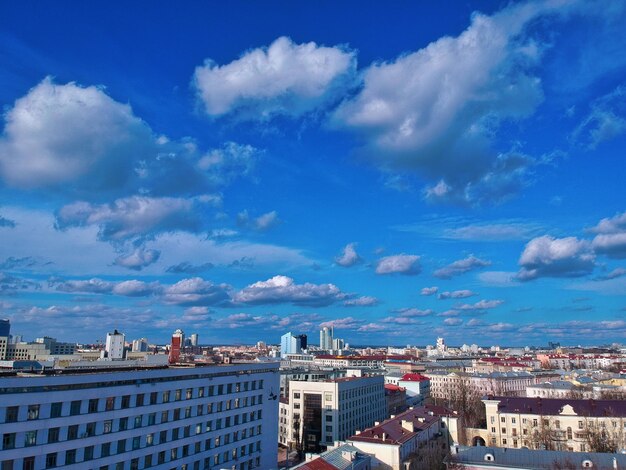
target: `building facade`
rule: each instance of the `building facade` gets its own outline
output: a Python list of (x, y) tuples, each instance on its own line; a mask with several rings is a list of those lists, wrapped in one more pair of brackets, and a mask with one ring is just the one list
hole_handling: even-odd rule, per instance
[(349, 377), (317, 382), (290, 381), (288, 401), (283, 405), (287, 409), (282, 413), (288, 420), (283, 425), (287, 440), (283, 444), (295, 448), (301, 448), (308, 452), (319, 452), (322, 448), (330, 446), (336, 441), (344, 440), (360, 429), (364, 429), (385, 418), (387, 410), (384, 389), (384, 379), (381, 375), (370, 377)]
[(93, 370), (88, 373), (45, 376), (17, 376), (0, 378), (0, 427), (2, 435), (0, 466), (3, 470), (30, 470), (59, 467), (71, 469), (130, 470), (149, 468), (162, 469), (276, 469), (278, 401), (274, 391), (278, 389), (278, 363), (219, 366), (166, 368), (110, 372)]

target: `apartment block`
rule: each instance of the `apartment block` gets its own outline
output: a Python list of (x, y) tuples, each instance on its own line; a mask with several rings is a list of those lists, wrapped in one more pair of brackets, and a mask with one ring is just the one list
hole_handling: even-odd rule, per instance
[(293, 448), (299, 447), (308, 452), (318, 452), (324, 447), (330, 446), (336, 441), (343, 440), (352, 435), (359, 429), (364, 429), (385, 418), (387, 411), (384, 389), (384, 378), (380, 376), (369, 376), (367, 377), (348, 377), (316, 382), (291, 381), (289, 385), (289, 396), (281, 406), (284, 410), (281, 415), (287, 421), (282, 424), (286, 438), (284, 444)]
[(49, 375), (18, 375), (0, 378), (0, 432), (2, 436), (0, 466), (2, 470), (31, 470), (59, 467), (71, 469), (136, 470), (148, 468), (192, 470), (225, 468), (239, 470), (276, 468), (277, 449), (278, 403), (276, 392), (279, 385), (278, 363), (221, 365), (219, 366), (173, 367), (120, 371), (89, 369), (80, 373), (65, 373)]

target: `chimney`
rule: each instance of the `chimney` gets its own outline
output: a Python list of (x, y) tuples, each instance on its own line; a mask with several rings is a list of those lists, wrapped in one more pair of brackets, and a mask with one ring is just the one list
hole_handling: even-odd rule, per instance
[(385, 441), (386, 441), (386, 433), (383, 432), (382, 436), (382, 440)]
[(410, 432), (414, 432), (416, 430), (412, 421), (404, 420), (402, 420), (401, 423), (402, 428)]

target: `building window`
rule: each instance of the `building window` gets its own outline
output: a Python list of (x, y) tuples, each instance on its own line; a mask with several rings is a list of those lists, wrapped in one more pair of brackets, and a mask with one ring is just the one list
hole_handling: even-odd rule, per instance
[(30, 457), (25, 457), (23, 461), (23, 470), (35, 470), (35, 457), (33, 456), (28, 456)]
[(140, 436), (137, 436), (133, 438), (132, 445), (132, 449), (135, 450), (136, 450), (140, 448)]
[(70, 415), (76, 415), (80, 414), (81, 402), (80, 400), (75, 400), (77, 401), (72, 401), (70, 405)]
[(15, 449), (15, 433), (6, 433), (4, 434), (3, 435), (3, 450)]
[(163, 464), (165, 461), (165, 451), (160, 451), (158, 454), (158, 464)]
[(140, 428), (142, 425), (142, 416), (140, 415), (141, 416), (136, 416), (134, 419), (134, 428)]
[(95, 422), (91, 422), (86, 424), (86, 430), (85, 428), (86, 434), (89, 438), (90, 437), (95, 435), (96, 424)]
[(62, 412), (62, 407), (63, 403), (61, 402), (51, 403), (51, 407), (50, 416), (52, 418), (56, 418), (61, 416)]
[(38, 431), (35, 430), (31, 431), (27, 431), (25, 434), (25, 446), (27, 447), (36, 445), (37, 437), (37, 432)]
[(163, 444), (163, 443), (167, 442), (167, 430), (161, 430), (159, 436), (159, 444)]
[(148, 468), (152, 466), (152, 454), (148, 454), (150, 455), (146, 455), (144, 459), (144, 468)]
[(150, 395), (150, 405), (154, 405), (157, 404), (158, 396), (158, 392), (151, 392)]
[(112, 432), (112, 420), (105, 420), (103, 424), (103, 433), (106, 434)]
[(53, 468), (57, 466), (57, 454), (56, 452), (54, 453), (50, 453), (46, 455), (46, 468)]
[(136, 397), (136, 407), (139, 407), (144, 405), (144, 394), (138, 394)]
[(39, 418), (39, 414), (40, 406), (39, 404), (33, 404), (28, 406), (28, 410), (27, 419), (30, 420), (35, 420)]
[(170, 400), (170, 391), (165, 391), (163, 392), (162, 403), (168, 403)]
[(48, 431), (48, 443), (57, 443), (59, 440), (60, 430), (59, 426), (54, 428), (50, 428)]
[(130, 470), (138, 470), (139, 468), (139, 459), (137, 458), (133, 458), (131, 461), (130, 466)]
[(175, 401), (180, 401), (182, 397), (182, 389), (177, 389), (175, 392)]
[(117, 441), (117, 454), (120, 454), (125, 452), (126, 450), (126, 440), (124, 439), (122, 439)]
[(119, 426), (118, 430), (121, 431), (127, 430), (128, 428), (128, 417), (123, 417), (125, 418), (120, 418), (119, 422)]
[(90, 399), (88, 403), (88, 412), (91, 413), (96, 413), (98, 410), (98, 406), (99, 400), (97, 399)]
[(110, 451), (111, 443), (109, 442), (107, 443), (103, 443), (101, 446), (101, 457), (106, 457), (110, 456)]
[(166, 423), (168, 422), (168, 418), (169, 412), (167, 411), (163, 411), (161, 414), (161, 423)]
[(193, 389), (191, 388), (187, 388), (186, 391), (186, 399), (192, 399), (193, 397)]
[(173, 420), (180, 420), (180, 415), (181, 409), (179, 408), (175, 408), (173, 412)]
[(108, 397), (106, 400), (105, 411), (110, 411), (114, 410), (115, 402), (115, 397)]
[(150, 433), (146, 435), (146, 446), (152, 446), (153, 444), (154, 438), (154, 434), (152, 433)]
[(150, 413), (148, 416), (148, 421), (147, 425), (150, 426), (154, 425), (156, 422), (156, 413)]
[(94, 445), (85, 447), (84, 452), (84, 461), (89, 461), (93, 459), (94, 457)]
[(6, 408), (5, 421), (6, 423), (17, 422), (18, 416), (19, 407), (17, 406), (11, 406)]
[(78, 425), (70, 425), (72, 426), (68, 426), (67, 435), (67, 440), (70, 440), (77, 439), (78, 435)]
[(121, 408), (124, 409), (126, 409), (130, 407), (130, 395), (124, 395), (126, 396), (122, 396), (121, 404)]
[(70, 449), (72, 450), (67, 450), (65, 454), (65, 465), (70, 465), (75, 463), (76, 461), (76, 449)]
[(185, 418), (190, 418), (191, 416), (192, 411), (191, 407), (186, 407), (185, 410)]

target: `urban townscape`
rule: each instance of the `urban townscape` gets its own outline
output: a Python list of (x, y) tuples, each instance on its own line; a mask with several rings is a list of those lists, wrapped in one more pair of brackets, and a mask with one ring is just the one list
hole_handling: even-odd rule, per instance
[(626, 0), (126, 0), (0, 0), (0, 470), (148, 470), (626, 470)]

